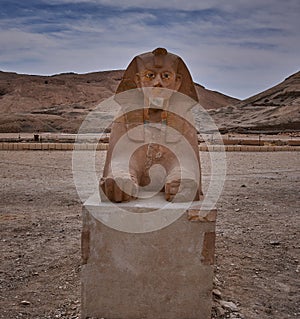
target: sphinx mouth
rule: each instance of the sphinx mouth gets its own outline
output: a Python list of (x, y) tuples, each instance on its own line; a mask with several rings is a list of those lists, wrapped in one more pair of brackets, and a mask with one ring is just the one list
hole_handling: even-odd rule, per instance
[(168, 103), (169, 100), (172, 95), (173, 91), (160, 87), (144, 87), (143, 90), (144, 96), (148, 99), (151, 104), (155, 105), (160, 108), (163, 108), (164, 105)]
[(152, 105), (160, 109), (162, 109), (164, 107), (165, 103), (165, 99), (163, 97), (155, 96), (150, 96), (149, 99), (150, 105)]

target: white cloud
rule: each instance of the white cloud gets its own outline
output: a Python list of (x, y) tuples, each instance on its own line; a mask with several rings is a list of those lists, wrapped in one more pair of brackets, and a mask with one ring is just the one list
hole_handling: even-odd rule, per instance
[[(295, 9), (299, 8), (300, 5), (298, 0), (250, 0), (252, 1), (244, 0), (229, 0), (225, 1), (213, 0), (188, 0), (190, 1), (172, 0), (167, 1), (155, 0), (150, 1), (148, 0), (113, 0), (115, 1), (107, 0), (41, 0), (45, 3), (50, 4), (77, 4), (81, 3), (113, 7), (120, 9), (136, 8), (147, 9), (158, 9), (179, 10), (190, 11), (212, 9), (217, 9), (235, 13), (243, 11), (246, 13), (250, 10), (260, 10), (264, 12), (268, 10), (271, 12), (282, 11), (291, 12)], [(296, 9), (296, 13), (300, 11)]]
[(188, 1), (172, 0), (167, 1), (155, 0), (150, 1), (148, 0), (125, 0), (127, 1), (119, 0), (113, 0), (115, 1), (107, 0), (48, 0), (43, 2), (54, 4), (59, 4), (66, 3), (71, 4), (71, 3), (75, 4), (82, 3), (99, 5), (106, 6), (115, 7), (121, 9), (135, 8), (150, 9), (159, 9), (188, 10), (186, 11), (195, 10), (199, 10), (208, 9), (217, 6), (218, 2), (217, 0), (204, 1), (192, 0)]
[[(72, 12), (76, 16), (64, 20), (64, 12), (59, 12), (59, 19), (53, 23), (56, 12), (41, 11), (38, 15), (4, 20), (0, 24), (0, 42), (3, 48), (0, 52), (1, 69), (28, 73), (49, 74), (72, 71), (82, 73), (92, 71), (125, 68), (136, 54), (152, 50), (156, 47), (163, 46), (170, 51), (183, 57), (190, 69), (195, 80), (208, 87), (238, 97), (246, 97), (270, 86), (297, 70), (299, 59), (300, 44), (298, 31), (299, 21), (296, 8), (299, 8), (298, 2), (291, 0), (284, 2), (261, 0), (263, 1), (232, 1), (222, 2), (217, 11), (213, 11), (208, 14), (165, 10), (134, 10), (111, 12), (107, 9), (110, 14), (98, 16), (91, 11), (83, 12)], [(166, 5), (170, 8), (179, 10), (211, 8), (216, 5), (218, 1), (188, 1), (188, 8), (183, 1), (164, 2), (160, 1), (114, 1), (112, 5), (122, 7), (135, 5), (161, 8)], [(84, 1), (51, 0), (46, 3), (80, 2)], [(104, 5), (107, 1), (90, 1), (85, 1)], [(47, 14), (52, 15), (49, 20)]]

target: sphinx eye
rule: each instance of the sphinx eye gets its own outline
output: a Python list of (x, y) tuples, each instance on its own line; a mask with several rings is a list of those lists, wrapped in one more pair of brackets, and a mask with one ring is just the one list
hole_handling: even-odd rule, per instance
[(161, 78), (167, 80), (171, 78), (171, 74), (167, 72), (163, 73), (162, 74), (161, 76), (163, 77)]
[(149, 79), (154, 79), (155, 78), (155, 74), (152, 72), (148, 72), (144, 75)]

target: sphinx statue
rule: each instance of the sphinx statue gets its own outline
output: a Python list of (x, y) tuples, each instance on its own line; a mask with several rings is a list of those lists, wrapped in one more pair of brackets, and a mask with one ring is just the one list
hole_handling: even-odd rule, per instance
[(109, 144), (103, 174), (100, 183), (101, 200), (119, 203), (141, 198), (143, 192), (163, 192), (166, 200), (172, 202), (182, 202), (199, 200), (202, 194), (201, 185), (201, 171), (198, 144), (197, 131), (193, 124), (192, 107), (198, 103), (198, 97), (189, 71), (182, 59), (163, 48), (158, 48), (153, 51), (136, 56), (128, 66), (116, 91), (115, 100), (121, 106), (121, 110), (112, 123)]

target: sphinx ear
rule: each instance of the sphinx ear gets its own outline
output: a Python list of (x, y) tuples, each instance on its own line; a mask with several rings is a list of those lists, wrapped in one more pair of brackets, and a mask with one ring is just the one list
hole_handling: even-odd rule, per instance
[(179, 91), (180, 86), (181, 88), (182, 80), (182, 75), (178, 73), (176, 74), (175, 87), (175, 91)]
[(194, 83), (192, 79), (189, 71), (187, 67), (183, 61), (179, 56), (178, 58), (178, 62), (177, 71), (180, 76), (181, 74), (181, 84), (178, 90), (179, 92), (184, 94), (190, 97), (196, 101), (198, 102), (198, 96), (195, 88)]
[(141, 88), (142, 87), (141, 82), (141, 78), (139, 73), (136, 73), (134, 78), (134, 82), (135, 82), (137, 88)]
[(136, 75), (138, 71), (136, 57), (130, 62), (130, 63), (125, 71), (125, 72), (121, 81), (116, 91), (117, 94), (128, 90), (135, 89), (137, 88)]

